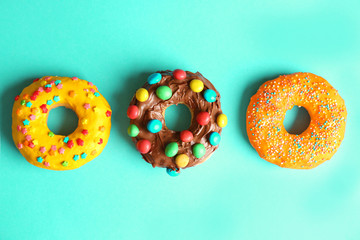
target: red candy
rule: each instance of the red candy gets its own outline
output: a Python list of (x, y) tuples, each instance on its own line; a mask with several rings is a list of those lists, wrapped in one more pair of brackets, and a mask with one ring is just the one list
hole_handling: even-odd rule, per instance
[(70, 140), (67, 142), (67, 146), (70, 148), (71, 148), (75, 145), (74, 144), (72, 140)]
[(136, 105), (132, 105), (128, 107), (127, 114), (128, 118), (132, 119), (136, 119), (137, 118), (139, 114), (139, 110), (137, 106)]
[(178, 80), (182, 80), (186, 78), (186, 72), (180, 69), (177, 69), (173, 71), (173, 77)]
[(210, 119), (210, 114), (207, 112), (200, 112), (196, 117), (196, 121), (197, 121), (199, 125), (205, 125), (209, 123)]
[(43, 113), (47, 113), (48, 112), (48, 108), (47, 110), (46, 104), (42, 104), (40, 107), (40, 109), (41, 109)]
[(40, 91), (36, 90), (33, 94), (33, 96), (38, 96), (40, 93)]
[(89, 134), (88, 133), (88, 130), (84, 129), (83, 131), (82, 129), (82, 134), (85, 135)]
[(51, 92), (52, 88), (50, 87), (45, 87), (45, 92), (47, 93)]
[(108, 110), (106, 113), (106, 116), (109, 117), (111, 116), (111, 111)]
[(16, 101), (18, 100), (20, 96), (18, 94), (15, 98), (15, 102)]
[(83, 146), (84, 145), (84, 141), (81, 139), (79, 137), (76, 141), (79, 146)]
[(29, 97), (31, 98), (30, 99), (34, 101), (36, 100), (37, 96), (33, 95)]
[(149, 152), (151, 148), (151, 142), (148, 140), (144, 139), (137, 141), (136, 147), (137, 149), (140, 153), (145, 154)]
[(37, 78), (32, 81), (35, 82), (39, 80), (39, 78)]
[(183, 142), (188, 142), (192, 141), (193, 137), (193, 136), (192, 132), (191, 132), (187, 130), (183, 130), (185, 131), (181, 131), (180, 134), (180, 140)]
[(102, 144), (103, 143), (103, 139), (101, 138), (100, 137), (98, 144)]

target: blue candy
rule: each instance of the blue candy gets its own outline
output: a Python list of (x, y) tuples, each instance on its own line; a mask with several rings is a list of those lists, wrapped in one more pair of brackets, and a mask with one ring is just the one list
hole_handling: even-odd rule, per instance
[(56, 102), (60, 101), (60, 97), (59, 96), (55, 96), (54, 95), (53, 100)]
[(79, 155), (74, 155), (73, 158), (76, 162), (79, 158)]
[(54, 82), (56, 86), (61, 83), (61, 80), (57, 80)]
[(216, 132), (212, 132), (209, 137), (209, 141), (211, 145), (215, 146), (219, 144), (221, 139), (221, 138), (220, 134)]
[(169, 168), (167, 168), (166, 171), (170, 176), (175, 177), (179, 175), (181, 173), (176, 171), (175, 171)]
[(152, 84), (156, 84), (157, 83), (162, 79), (162, 75), (159, 73), (155, 73), (151, 74), (148, 78), (148, 80), (147, 80), (150, 85)]
[(207, 102), (215, 102), (216, 100), (216, 98), (217, 96), (215, 91), (210, 89), (208, 89), (204, 91), (204, 97)]
[(147, 127), (148, 131), (152, 133), (156, 133), (160, 131), (162, 129), (162, 125), (161, 121), (157, 120), (158, 119), (153, 119), (148, 122)]

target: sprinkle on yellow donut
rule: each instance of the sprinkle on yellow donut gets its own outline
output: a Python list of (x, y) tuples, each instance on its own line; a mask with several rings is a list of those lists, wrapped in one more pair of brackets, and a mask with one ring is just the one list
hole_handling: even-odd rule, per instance
[[(75, 169), (90, 161), (99, 155), (107, 143), (110, 132), (111, 124), (111, 110), (109, 105), (105, 98), (99, 93), (97, 87), (90, 82), (73, 77), (74, 78), (62, 77), (48, 76), (40, 79), (35, 79), (33, 83), (24, 89), (20, 95), (16, 96), (12, 116), (12, 133), (14, 142), (18, 149), (28, 162), (38, 167), (54, 170), (66, 170)], [(74, 132), (67, 136), (57, 135), (50, 131), (47, 125), (48, 114), (50, 110), (60, 106), (64, 106), (73, 110), (77, 115), (79, 119), (78, 127)]]
[[(247, 133), (251, 144), (262, 158), (281, 167), (299, 169), (309, 169), (317, 166), (328, 160), (334, 155), (344, 138), (347, 112), (344, 101), (335, 89), (324, 79), (316, 75), (309, 73), (296, 73), (294, 74), (281, 76), (276, 79), (265, 82), (251, 99), (250, 103), (247, 110), (246, 122), (247, 126)], [(304, 132), (298, 135), (288, 133), (283, 126), (286, 111), (292, 109), (294, 105), (301, 106), (307, 110), (311, 119), (309, 126)]]

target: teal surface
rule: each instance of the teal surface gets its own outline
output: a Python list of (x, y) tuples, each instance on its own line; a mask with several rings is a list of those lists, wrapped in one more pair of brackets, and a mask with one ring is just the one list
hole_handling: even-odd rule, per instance
[[(335, 1), (319, 0), (287, 1), (283, 0), (263, 1), (145, 1), (92, 0), (72, 1), (22, 1), (0, 0), (0, 78), (1, 118), (0, 179), (0, 240), (37, 239), (212, 239), (360, 239), (359, 217), (360, 213), (359, 108), (360, 29), (359, 1)], [(141, 86), (154, 71), (177, 68), (202, 72), (221, 93), (223, 110), (230, 122), (223, 132), (219, 149), (206, 163), (187, 170), (177, 177), (169, 177), (164, 169), (154, 169), (142, 160), (126, 133), (129, 122), (126, 116), (127, 105), (136, 89)], [(250, 97), (263, 82), (279, 75), (299, 71), (308, 71), (324, 77), (337, 89), (346, 102), (348, 117), (345, 139), (332, 160), (311, 171), (282, 169), (261, 159), (249, 144), (245, 129), (245, 111)], [(113, 110), (112, 127), (109, 143), (99, 157), (79, 169), (63, 172), (49, 171), (35, 167), (28, 163), (14, 146), (10, 130), (13, 99), (33, 79), (44, 75), (77, 76), (95, 83), (109, 102)], [(62, 120), (54, 116), (54, 121)]]

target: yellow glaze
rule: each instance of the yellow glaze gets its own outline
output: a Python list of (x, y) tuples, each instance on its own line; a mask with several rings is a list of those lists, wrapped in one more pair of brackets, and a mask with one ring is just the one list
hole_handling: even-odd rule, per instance
[[(69, 170), (78, 168), (98, 156), (106, 145), (109, 137), (111, 126), (111, 110), (109, 105), (105, 98), (98, 92), (97, 87), (90, 82), (76, 78), (48, 76), (37, 80), (23, 90), (14, 104), (12, 115), (12, 133), (14, 142), (23, 156), (32, 164), (38, 167), (53, 170)], [(78, 127), (74, 132), (67, 136), (58, 135), (52, 134), (47, 126), (48, 114), (50, 110), (60, 106), (64, 106), (73, 110), (77, 115), (79, 119)], [(49, 85), (52, 91), (46, 92), (45, 90), (49, 91)], [(67, 142), (65, 137), (70, 138)]]

